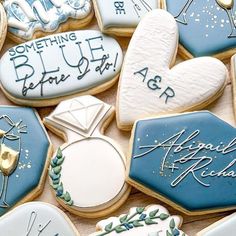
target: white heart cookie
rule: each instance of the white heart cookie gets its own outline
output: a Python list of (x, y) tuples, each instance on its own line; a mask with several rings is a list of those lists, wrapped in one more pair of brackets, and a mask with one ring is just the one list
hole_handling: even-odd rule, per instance
[(175, 19), (167, 12), (163, 10), (154, 10), (148, 13), (140, 23), (135, 32), (128, 48), (121, 74), (117, 103), (118, 110), (117, 117), (118, 127), (122, 129), (130, 129), (135, 120), (146, 117), (146, 116), (177, 112), (188, 111), (201, 108), (212, 102), (221, 95), (226, 84), (228, 74), (227, 69), (223, 63), (215, 58), (207, 57), (198, 58), (186, 61), (179, 64), (170, 69), (171, 65), (174, 63), (178, 45), (178, 29)]
[(0, 229), (1, 235), (8, 236), (34, 236), (38, 235), (47, 236), (79, 236), (78, 232), (69, 219), (62, 211), (52, 205), (46, 203), (40, 202), (31, 202), (22, 205), (14, 209), (0, 219)]

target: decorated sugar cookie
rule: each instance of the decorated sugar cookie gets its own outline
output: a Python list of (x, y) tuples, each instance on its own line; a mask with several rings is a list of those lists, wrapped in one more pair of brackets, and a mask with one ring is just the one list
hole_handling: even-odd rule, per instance
[(236, 117), (236, 55), (234, 55), (231, 59), (231, 79), (233, 95), (233, 102), (235, 115)]
[(48, 162), (48, 157), (51, 153), (51, 147), (49, 139), (36, 112), (30, 108), (15, 107), (1, 106), (0, 109), (0, 174), (0, 216), (6, 212), (11, 208), (20, 203), (28, 201), (38, 196), (42, 189)]
[(155, 9), (160, 7), (160, 0), (125, 0), (121, 1), (111, 0), (93, 0), (95, 11), (99, 26), (102, 32), (110, 34), (114, 34), (120, 36), (131, 36), (135, 29), (138, 24), (145, 14)]
[(221, 59), (229, 58), (232, 54), (236, 52), (236, 25), (235, 21), (236, 13), (235, 14), (236, 6), (235, 0), (210, 0), (206, 1), (190, 0), (162, 0), (165, 9), (167, 9), (175, 18), (178, 24), (179, 29), (181, 49), (180, 52), (185, 57), (196, 57), (213, 55)]
[(60, 235), (69, 236), (79, 236), (78, 232), (68, 217), (60, 210), (54, 206), (46, 203), (40, 202), (30, 202), (17, 207), (5, 215), (0, 219), (0, 229), (1, 235), (8, 236), (42, 236), (62, 236)]
[(61, 102), (51, 115), (45, 118), (45, 123), (48, 128), (65, 139), (67, 143), (58, 148), (51, 161), (51, 165), (49, 174), (50, 178), (50, 182), (59, 203), (68, 210), (78, 215), (86, 217), (97, 217), (106, 215), (118, 208), (126, 199), (129, 195), (130, 189), (125, 182), (125, 158), (122, 152), (115, 142), (109, 138), (102, 135), (104, 128), (110, 121), (114, 112), (114, 108), (92, 96), (84, 96)]
[(188, 236), (179, 229), (182, 223), (182, 218), (179, 216), (171, 216), (167, 210), (163, 207), (159, 205), (152, 205), (145, 208), (143, 207), (131, 208), (128, 214), (124, 214), (119, 217), (112, 217), (106, 220), (101, 221), (97, 225), (97, 232), (89, 236), (105, 236), (103, 235), (113, 236), (117, 235), (124, 236), (135, 236), (139, 235), (146, 236), (177, 236), (175, 235), (184, 236)]
[(7, 31), (7, 20), (6, 16), (5, 11), (1, 3), (0, 4), (0, 51), (2, 47), (5, 40), (6, 35)]
[(119, 90), (117, 100), (117, 120), (119, 128), (127, 130), (131, 129), (134, 121), (151, 115), (157, 115), (176, 112), (180, 112), (199, 109), (207, 105), (212, 102), (221, 95), (225, 86), (228, 75), (227, 69), (223, 63), (215, 58), (207, 57), (197, 58), (183, 62), (171, 67), (175, 61), (175, 56), (178, 44), (178, 28), (175, 19), (167, 12), (163, 10), (154, 10), (145, 16), (138, 26), (132, 38), (125, 58), (119, 83)]
[(8, 28), (10, 38), (17, 42), (22, 42), (30, 40), (44, 36), (47, 34), (51, 34), (57, 32), (66, 31), (80, 28), (84, 26), (90, 22), (93, 16), (92, 4), (91, 0), (4, 0), (3, 5), (7, 14)]
[(235, 213), (234, 213), (229, 216), (222, 219), (211, 225), (205, 229), (201, 231), (196, 235), (198, 236), (226, 236), (224, 235), (230, 236), (234, 236), (235, 234), (236, 215)]
[(32, 106), (45, 106), (54, 105), (67, 98), (87, 94), (95, 94), (105, 90), (112, 86), (117, 80), (120, 70), (123, 58), (121, 48), (116, 40), (102, 34), (98, 31), (90, 30), (82, 30), (80, 31), (68, 32), (49, 36), (21, 44), (9, 49), (3, 56), (0, 63), (0, 80), (3, 90), (9, 99), (16, 103)]
[(165, 202), (189, 215), (196, 215), (231, 210), (236, 208), (236, 201), (235, 197), (236, 191), (235, 173), (236, 157), (236, 129), (211, 113), (206, 111), (201, 112), (185, 113), (178, 115), (146, 119), (137, 121), (134, 127), (131, 140), (132, 146), (130, 150), (128, 169), (128, 182), (137, 188), (144, 192)]

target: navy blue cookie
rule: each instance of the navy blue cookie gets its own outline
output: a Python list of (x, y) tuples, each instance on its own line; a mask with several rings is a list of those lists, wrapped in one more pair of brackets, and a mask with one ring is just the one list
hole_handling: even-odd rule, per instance
[(170, 204), (188, 214), (192, 215), (234, 209), (236, 208), (236, 146), (236, 129), (209, 112), (197, 112), (160, 118), (155, 118), (137, 121), (133, 131), (132, 141), (133, 145), (129, 162), (129, 177), (128, 182), (142, 191)]
[(234, 1), (216, 0), (201, 1), (197, 0), (162, 0), (166, 9), (173, 15), (178, 23), (180, 36), (180, 43), (183, 47), (185, 49), (183, 53), (185, 56), (190, 57), (208, 56), (213, 55), (223, 59), (231, 56), (235, 52), (236, 44), (236, 5)]

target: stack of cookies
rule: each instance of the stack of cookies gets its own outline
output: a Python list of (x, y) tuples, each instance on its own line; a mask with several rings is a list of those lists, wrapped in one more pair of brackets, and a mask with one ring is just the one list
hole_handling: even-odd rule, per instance
[(0, 4), (0, 86), (0, 236), (163, 236), (236, 236), (236, 214), (229, 211), (236, 211), (236, 133), (234, 117), (236, 86), (236, 5), (233, 0), (85, 0), (2, 0)]

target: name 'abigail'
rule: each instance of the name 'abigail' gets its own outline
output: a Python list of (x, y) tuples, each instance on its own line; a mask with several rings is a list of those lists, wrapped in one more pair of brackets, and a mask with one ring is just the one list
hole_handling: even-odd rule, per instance
[[(153, 145), (149, 145), (139, 146), (139, 150), (147, 150), (137, 155), (133, 156), (133, 158), (145, 158), (145, 156), (151, 153), (160, 149), (164, 150), (164, 155), (162, 158), (160, 169), (162, 175), (166, 169), (170, 169), (172, 173), (177, 173), (177, 177), (174, 177), (174, 180), (171, 181), (171, 186), (175, 187), (178, 185), (188, 177), (190, 176), (196, 180), (200, 184), (206, 187), (210, 187), (209, 181), (208, 183), (206, 178), (217, 178), (221, 177), (226, 178), (236, 178), (236, 155), (234, 158), (232, 155), (236, 150), (236, 137), (231, 140), (226, 144), (222, 142), (216, 145), (211, 143), (207, 143), (201, 142), (195, 139), (200, 135), (200, 130), (196, 130), (189, 135), (185, 138), (183, 138), (186, 134), (186, 130), (181, 130), (181, 131), (169, 137), (163, 141)], [(212, 168), (212, 167), (215, 162), (222, 163), (217, 170)]]

